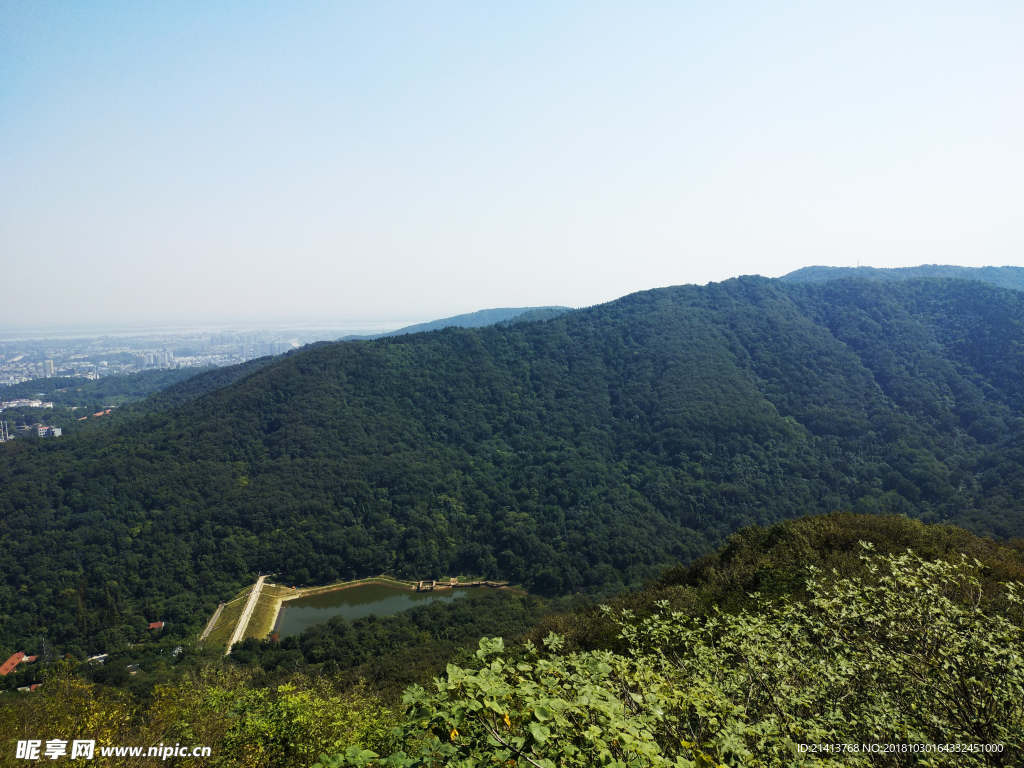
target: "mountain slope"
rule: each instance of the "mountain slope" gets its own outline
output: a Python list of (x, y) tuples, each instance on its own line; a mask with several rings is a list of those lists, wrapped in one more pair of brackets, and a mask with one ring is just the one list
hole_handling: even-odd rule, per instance
[(980, 281), (1004, 288), (1016, 290), (1024, 290), (1024, 268), (1011, 266), (978, 268), (947, 265), (922, 265), (915, 267), (893, 268), (812, 266), (799, 269), (780, 277), (779, 280), (786, 282), (823, 282), (836, 279), (851, 278), (895, 281), (926, 277), (967, 279)]
[(670, 564), (698, 556), (741, 526), (842, 509), (904, 513), (926, 520), (951, 520), (997, 536), (1021, 534), (1024, 497), (1024, 355), (1024, 295), (974, 282), (952, 280), (854, 281), (789, 285), (759, 277), (649, 291), (543, 322), (447, 331), (302, 350), (172, 409), (150, 413), (99, 434), (48, 444), (5, 447), (0, 454), (0, 574), (1, 643), (42, 633), (59, 643), (87, 643), (91, 649), (134, 640), (146, 620), (168, 620), (170, 634), (188, 632), (215, 603), (261, 570), (279, 572), (291, 584), (387, 572), (420, 579), (460, 572), (507, 578), (544, 593), (611, 590), (651, 577)]
[(549, 319), (571, 311), (569, 307), (553, 306), (530, 308), (507, 308), (485, 309), (474, 312), (405, 327), (385, 333), (364, 336), (354, 335), (343, 337), (338, 341), (370, 340), (444, 329), (449, 327), (476, 328), (517, 320), (536, 320)]

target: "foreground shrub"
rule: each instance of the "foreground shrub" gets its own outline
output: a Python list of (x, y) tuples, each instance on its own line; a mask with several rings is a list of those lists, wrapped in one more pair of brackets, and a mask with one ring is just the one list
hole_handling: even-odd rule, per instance
[[(626, 611), (616, 618), (630, 651), (624, 655), (602, 652), (559, 654), (560, 639), (552, 635), (543, 654), (529, 646), (522, 658), (506, 655), (500, 639), (480, 642), (481, 669), (468, 670), (451, 664), (430, 693), (416, 686), (406, 692), (407, 720), (398, 735), (403, 750), (385, 758), (355, 745), (320, 765), (469, 766), (830, 766), (1011, 766), (1024, 760), (1024, 638), (1020, 584), (1005, 584), (1006, 616), (984, 613), (977, 563), (927, 562), (909, 553), (884, 557), (865, 555), (866, 577), (842, 579), (812, 572), (807, 584), (810, 600), (698, 621), (667, 610), (640, 621)], [(816, 752), (807, 745), (830, 745), (832, 751)]]
[[(342, 750), (355, 743), (383, 749), (390, 743), (390, 731), (397, 719), (380, 700), (359, 687), (340, 693), (325, 678), (298, 675), (288, 683), (270, 688), (260, 687), (252, 672), (230, 667), (209, 666), (170, 684), (157, 686), (153, 700), (144, 708), (124, 692), (87, 682), (76, 676), (73, 664), (56, 664), (39, 690), (30, 694), (5, 694), (0, 700), (0, 765), (15, 764), (17, 740), (90, 739), (101, 745), (143, 748), (159, 745), (210, 746), (210, 756), (174, 758), (176, 765), (186, 768), (241, 766), (248, 768), (306, 768), (321, 752)], [(138, 766), (140, 757), (102, 757), (105, 766)], [(66, 756), (57, 763), (79, 764)]]

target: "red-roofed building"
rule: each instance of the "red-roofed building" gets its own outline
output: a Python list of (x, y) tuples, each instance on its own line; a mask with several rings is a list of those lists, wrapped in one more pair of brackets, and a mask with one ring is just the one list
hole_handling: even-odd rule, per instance
[(23, 652), (18, 652), (13, 655), (5, 662), (0, 667), (0, 676), (5, 676), (15, 669), (20, 662), (24, 659), (25, 655)]
[(38, 657), (37, 655), (30, 655), (32, 656), (27, 656), (23, 658), (23, 663), (31, 663), (36, 661)]
[(158, 622), (151, 622), (149, 625), (149, 629), (154, 630), (159, 630), (165, 627), (165, 622), (160, 621)]

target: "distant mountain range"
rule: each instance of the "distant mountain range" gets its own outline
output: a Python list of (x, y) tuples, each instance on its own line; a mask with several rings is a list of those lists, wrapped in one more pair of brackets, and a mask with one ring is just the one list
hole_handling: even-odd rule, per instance
[(922, 277), (955, 278), (974, 280), (1013, 290), (1024, 290), (1024, 267), (1007, 266), (999, 267), (965, 267), (945, 265), (924, 265), (915, 267), (895, 268), (811, 266), (799, 269), (779, 278), (782, 282), (803, 283), (815, 283), (844, 278), (855, 278), (888, 281), (898, 281)]
[(424, 323), (409, 326), (385, 333), (370, 335), (351, 335), (340, 338), (339, 341), (372, 340), (380, 338), (399, 336), (415, 333), (439, 330), (450, 327), (473, 328), (480, 328), (505, 322), (543, 320), (553, 318), (574, 310), (568, 307), (556, 306), (528, 308), (503, 308), (487, 309)]

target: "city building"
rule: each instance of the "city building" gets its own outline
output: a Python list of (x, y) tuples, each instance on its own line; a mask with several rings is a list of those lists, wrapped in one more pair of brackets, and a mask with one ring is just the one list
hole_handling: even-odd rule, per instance
[(0, 402), (0, 410), (8, 408), (24, 407), (41, 408), (53, 408), (53, 402), (45, 402), (40, 400), (20, 398), (20, 399)]

